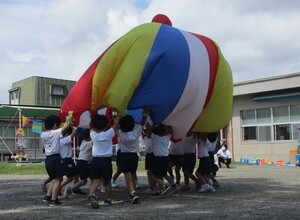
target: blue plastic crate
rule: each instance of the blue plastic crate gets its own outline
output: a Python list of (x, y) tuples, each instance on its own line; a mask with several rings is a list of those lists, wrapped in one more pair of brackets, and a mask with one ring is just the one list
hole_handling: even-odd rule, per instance
[(300, 166), (300, 154), (296, 154), (295, 157), (295, 164), (296, 166)]

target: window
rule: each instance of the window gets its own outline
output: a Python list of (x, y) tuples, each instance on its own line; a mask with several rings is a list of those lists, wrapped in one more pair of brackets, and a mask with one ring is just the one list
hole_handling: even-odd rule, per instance
[(289, 116), (288, 107), (286, 106), (284, 107), (277, 107), (273, 108), (273, 117), (274, 119), (273, 118), (274, 123), (289, 122)]
[(244, 139), (242, 140), (247, 141), (252, 140), (256, 140), (256, 127), (254, 126), (252, 127), (245, 127), (244, 130)]
[(291, 106), (290, 109), (291, 118), (291, 122), (295, 122), (298, 121), (299, 123), (300, 119), (300, 105), (294, 105), (296, 106)]
[(255, 110), (246, 110), (242, 112), (242, 124), (245, 125), (255, 124)]
[(295, 105), (293, 106), (285, 106), (279, 107), (248, 110), (241, 111), (243, 141), (255, 140), (256, 141), (274, 141), (293, 140), (297, 140), (299, 131), (298, 127), (300, 124), (300, 105)]
[(300, 140), (300, 136), (299, 132), (300, 132), (298, 128), (300, 127), (300, 123), (298, 124), (293, 124), (292, 127), (293, 131), (292, 136), (293, 134), (293, 140)]
[(283, 125), (275, 125), (275, 130), (274, 128), (275, 133), (274, 138), (275, 136), (275, 140), (291, 140), (291, 125), (287, 124), (287, 125), (285, 124)]
[(65, 94), (65, 87), (60, 85), (52, 85), (52, 89), (51, 94), (53, 95), (64, 96)]
[(271, 122), (271, 109), (269, 108), (265, 108), (263, 109), (257, 109), (257, 124), (270, 124)]
[(21, 89), (15, 89), (9, 92), (10, 105), (11, 104), (19, 104), (20, 90)]
[(271, 126), (261, 126), (259, 127), (258, 128), (258, 141), (271, 141)]

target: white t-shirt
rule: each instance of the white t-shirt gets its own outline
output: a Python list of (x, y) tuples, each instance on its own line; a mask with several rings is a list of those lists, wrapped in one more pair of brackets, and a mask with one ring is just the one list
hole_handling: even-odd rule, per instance
[(143, 137), (143, 139), (145, 146), (145, 152), (148, 154), (153, 153), (153, 148), (151, 139), (145, 137), (144, 139)]
[(72, 142), (71, 135), (68, 135), (68, 136), (60, 138), (60, 144), (61, 154), (60, 152), (62, 159), (67, 158), (72, 158), (73, 154), (73, 147)]
[(181, 140), (175, 143), (172, 141), (170, 142), (169, 151), (169, 155), (183, 155), (182, 147), (183, 143), (183, 140)]
[(218, 153), (217, 151), (217, 155), (219, 155), (223, 158), (226, 159), (230, 159), (232, 156), (229, 150), (227, 148), (224, 152), (222, 149), (219, 149)]
[(60, 154), (60, 137), (62, 132), (61, 131), (61, 127), (60, 129), (43, 131), (40, 136), (44, 147), (46, 156), (52, 155), (55, 154)]
[(91, 140), (92, 138), (93, 144), (92, 153), (93, 157), (111, 157), (112, 155), (112, 140), (115, 135), (115, 132), (113, 128), (111, 128), (106, 131), (101, 132), (99, 133), (93, 130), (91, 130), (90, 134)]
[(138, 153), (139, 151), (139, 138), (141, 134), (142, 130), (142, 126), (138, 124), (135, 124), (133, 131), (127, 132), (123, 132), (120, 130), (119, 129), (117, 133), (119, 140), (119, 148), (124, 154), (124, 152), (129, 153)]
[(191, 134), (191, 136), (185, 137), (183, 140), (182, 148), (183, 154), (188, 154), (195, 153), (196, 146), (197, 140), (198, 139), (194, 138)]
[(92, 159), (92, 150), (93, 144), (92, 140), (89, 141), (83, 140), (81, 143), (79, 150), (80, 150), (79, 153), (78, 160), (84, 160), (90, 162)]
[(205, 142), (201, 140), (199, 141), (198, 146), (198, 158), (207, 157), (209, 156), (208, 152), (209, 146), (210, 148), (210, 143), (208, 139), (207, 138), (206, 142)]
[(163, 136), (159, 136), (152, 133), (151, 135), (151, 139), (152, 143), (154, 156), (168, 156), (169, 152), (168, 150), (169, 142), (171, 138), (171, 134), (170, 134)]

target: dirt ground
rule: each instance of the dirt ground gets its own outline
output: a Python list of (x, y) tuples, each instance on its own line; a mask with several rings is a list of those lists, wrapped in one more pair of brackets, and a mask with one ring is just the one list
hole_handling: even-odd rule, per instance
[[(52, 207), (42, 202), (44, 194), (40, 190), (40, 183), (47, 176), (35, 175), (0, 175), (0, 219), (90, 219), (209, 219), (300, 219), (300, 167), (273, 167), (251, 166), (241, 165), (230, 169), (224, 168), (220, 169), (217, 174), (217, 178), (221, 185), (214, 193), (205, 193), (201, 194), (195, 191), (194, 183), (191, 184), (193, 187), (191, 192), (180, 192), (160, 198), (152, 198), (146, 193), (147, 187), (146, 173), (142, 172), (138, 174), (139, 181), (142, 185), (142, 189), (137, 190), (141, 200), (140, 204), (133, 205), (128, 202), (128, 193), (125, 186), (124, 177), (120, 176), (118, 180), (119, 187), (114, 189), (112, 195), (113, 204), (110, 208), (102, 206), (98, 209), (92, 209), (89, 204), (85, 195), (72, 195), (67, 199), (61, 198), (60, 200), (64, 206)], [(82, 189), (87, 193), (89, 183)], [(100, 200), (103, 199), (103, 194), (99, 192)]]

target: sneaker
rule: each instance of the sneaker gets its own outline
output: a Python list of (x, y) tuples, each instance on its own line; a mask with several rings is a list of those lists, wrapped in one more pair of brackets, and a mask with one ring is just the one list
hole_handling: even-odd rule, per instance
[(43, 199), (43, 202), (50, 202), (51, 200), (51, 196), (49, 196), (45, 195)]
[(186, 186), (183, 186), (180, 190), (183, 192), (190, 192), (191, 190), (191, 188), (190, 187), (185, 185)]
[(180, 190), (180, 185), (178, 184), (176, 184), (173, 186), (172, 187), (169, 194), (173, 194)]
[(64, 191), (64, 192), (63, 196), (66, 200), (72, 192), (72, 190), (71, 186), (67, 186)]
[(47, 188), (45, 184), (43, 183), (40, 184), (42, 192), (47, 193)]
[(111, 199), (106, 199), (104, 202), (104, 206), (111, 206), (112, 204)]
[(212, 190), (210, 185), (206, 184), (203, 184), (205, 185), (202, 185), (198, 192), (201, 193), (206, 192), (210, 192)]
[(136, 196), (138, 195), (134, 192), (132, 192), (131, 194), (130, 192), (129, 199), (130, 197), (131, 204), (137, 204), (139, 201), (139, 196)]
[(86, 192), (85, 194), (82, 190), (81, 192), (81, 189), (73, 189), (72, 192), (72, 194), (77, 195), (86, 195)]
[(111, 184), (112, 189), (113, 188), (117, 188), (118, 186), (114, 180)]
[(213, 183), (213, 187), (216, 188), (220, 186), (219, 182), (217, 181)]
[(95, 209), (99, 208), (100, 206), (97, 200), (96, 201), (96, 196), (94, 195), (90, 195), (89, 194), (88, 199), (91, 203), (91, 207)]
[(159, 195), (160, 196), (162, 196), (166, 194), (166, 193), (172, 188), (167, 185), (165, 185), (162, 189)]
[(152, 196), (150, 197), (155, 197), (159, 196), (161, 192), (157, 191), (156, 191), (150, 195)]
[(215, 188), (212, 186), (210, 186), (210, 188), (209, 192), (215, 192)]
[(57, 199), (55, 200), (51, 200), (50, 202), (50, 206), (55, 206), (62, 205), (62, 203)]

